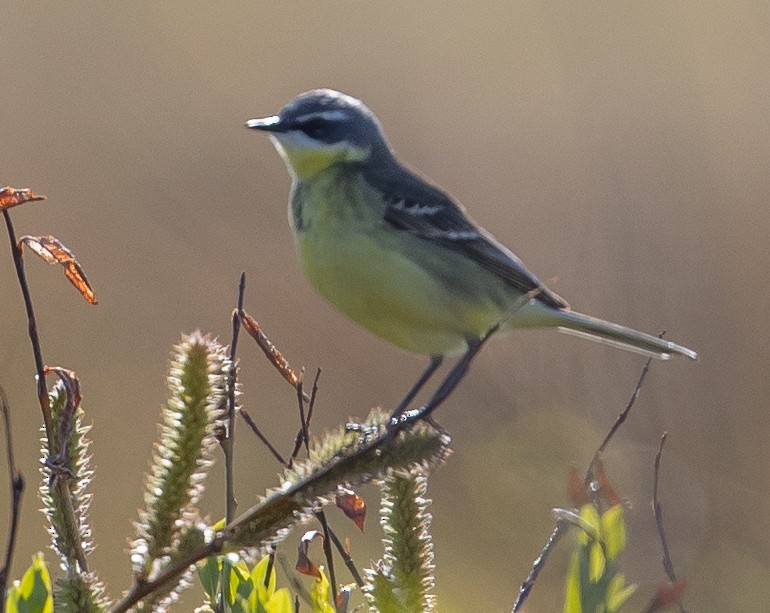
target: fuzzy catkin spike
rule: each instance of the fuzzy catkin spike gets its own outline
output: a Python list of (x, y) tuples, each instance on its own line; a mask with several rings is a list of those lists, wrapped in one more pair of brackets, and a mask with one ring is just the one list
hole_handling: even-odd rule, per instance
[(227, 542), (229, 548), (248, 547), (264, 547), (282, 538), (289, 527), (303, 518), (335, 492), (339, 485), (356, 485), (384, 477), (390, 470), (420, 467), (425, 470), (441, 462), (449, 453), (449, 437), (427, 424), (419, 422), (391, 438), (385, 435), (388, 418), (383, 412), (373, 411), (365, 423), (354, 429), (346, 428), (328, 434), (312, 445), (308, 459), (298, 463), (284, 474), (282, 487), (272, 491), (256, 505), (234, 520)]
[(173, 351), (168, 381), (170, 396), (167, 406), (163, 408), (160, 440), (155, 450), (145, 496), (146, 509), (141, 513), (137, 528), (139, 535), (132, 548), (132, 559), (136, 571), (146, 575), (160, 569), (178, 546), (180, 533), (185, 528), (203, 491), (205, 478), (212, 461), (211, 453), (217, 442), (215, 432), (221, 420), (231, 368), (224, 347), (208, 336), (195, 332), (183, 338)]
[(55, 584), (54, 595), (55, 609), (57, 613), (100, 613), (107, 610), (109, 605), (103, 585), (92, 573), (82, 573), (57, 580)]
[[(108, 603), (104, 593), (104, 587), (94, 573), (83, 572), (79, 560), (85, 558), (93, 549), (91, 538), (92, 533), (88, 518), (92, 494), (87, 491), (93, 477), (89, 453), (90, 441), (85, 437), (91, 427), (83, 423), (84, 412), (81, 406), (76, 406), (70, 414), (65, 446), (59, 438), (61, 421), (66, 418), (67, 390), (60, 380), (49, 393), (52, 422), (56, 425), (52, 433), (54, 450), (49, 450), (46, 436), (42, 437), (42, 456), (55, 463), (57, 476), (53, 477), (50, 465), (44, 463), (41, 469), (43, 480), (40, 487), (40, 495), (44, 513), (49, 522), (49, 530), (52, 540), (52, 547), (60, 557), (66, 575), (56, 581), (54, 591), (57, 604), (61, 603), (62, 611), (74, 611), (95, 612), (105, 610)], [(66, 448), (66, 458), (63, 452)]]
[(434, 587), (433, 545), (429, 530), (431, 517), (427, 509), (431, 501), (425, 498), (427, 487), (427, 479), (424, 472), (417, 470), (406, 472), (393, 471), (384, 481), (382, 487), (381, 520), (384, 532), (385, 554), (374, 570), (367, 571), (367, 586), (364, 590), (370, 603), (381, 613), (401, 612), (406, 613), (428, 612), (435, 610), (435, 597), (429, 593)]
[[(155, 613), (162, 613), (169, 610), (171, 606), (179, 600), (181, 592), (192, 584), (195, 566), (191, 566), (179, 577), (166, 583), (162, 588), (153, 592), (150, 596), (138, 603), (135, 611), (151, 611)], [(184, 558), (192, 551), (201, 546), (205, 540), (206, 525), (196, 516), (191, 515), (184, 520), (185, 527), (180, 532), (177, 543), (172, 554), (162, 561), (164, 566), (172, 565)]]

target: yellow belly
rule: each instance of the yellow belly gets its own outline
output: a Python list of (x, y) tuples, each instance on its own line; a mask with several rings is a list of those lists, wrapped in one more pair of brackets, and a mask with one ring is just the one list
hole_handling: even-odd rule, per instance
[[(349, 225), (344, 232), (316, 228), (312, 231), (299, 233), (296, 238), (300, 262), (308, 278), (318, 291), (338, 309), (356, 322), (387, 341), (414, 353), (430, 355), (456, 354), (465, 350), (468, 339), (480, 337), (499, 321), (508, 305), (513, 301), (509, 289), (485, 279), (473, 278), (487, 274), (465, 260), (458, 268), (457, 278), (447, 282), (438, 271), (446, 277), (447, 259), (453, 255), (412, 237), (406, 245), (396, 236), (366, 228), (353, 229)], [(468, 269), (463, 276), (463, 265)]]

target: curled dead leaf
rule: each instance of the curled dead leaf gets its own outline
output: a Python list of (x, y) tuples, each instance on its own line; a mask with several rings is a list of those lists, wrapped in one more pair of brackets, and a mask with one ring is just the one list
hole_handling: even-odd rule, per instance
[(318, 566), (311, 561), (308, 555), (309, 546), (315, 539), (320, 537), (323, 541), (323, 534), (315, 529), (307, 532), (301, 537), (298, 547), (298, 559), (295, 567), (298, 572), (319, 579), (321, 578), (321, 572)]
[(340, 508), (346, 516), (354, 522), (362, 533), (364, 530), (364, 524), (366, 516), (366, 504), (363, 498), (350, 489), (340, 488), (337, 493), (335, 501), (338, 508)]
[(19, 239), (18, 246), (20, 251), (24, 245), (29, 248), (45, 261), (51, 264), (62, 264), (65, 275), (89, 304), (97, 304), (94, 293), (87, 279), (84, 271), (72, 252), (55, 237), (50, 236), (24, 236)]
[(0, 188), (0, 210), (5, 210), (17, 206), (26, 202), (35, 201), (40, 201), (46, 198), (44, 195), (39, 195), (27, 188), (21, 188), (19, 189), (9, 186)]

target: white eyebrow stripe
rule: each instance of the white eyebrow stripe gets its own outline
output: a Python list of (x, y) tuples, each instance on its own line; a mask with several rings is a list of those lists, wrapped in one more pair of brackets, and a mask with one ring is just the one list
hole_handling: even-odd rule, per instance
[(310, 113), (296, 117), (295, 121), (298, 123), (302, 123), (314, 119), (320, 119), (328, 121), (343, 121), (349, 119), (349, 115), (346, 111), (340, 110), (331, 110), (329, 111), (322, 111)]

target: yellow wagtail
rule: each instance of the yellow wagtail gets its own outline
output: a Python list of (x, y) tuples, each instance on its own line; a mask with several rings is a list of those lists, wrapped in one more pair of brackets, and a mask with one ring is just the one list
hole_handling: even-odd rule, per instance
[(664, 360), (678, 354), (697, 360), (697, 353), (673, 342), (573, 311), (563, 299), (545, 287), (512, 252), (472, 221), (459, 204), (408, 169), (395, 157), (373, 112), (358, 99), (324, 88), (300, 94), (275, 116), (247, 121), (247, 127), (268, 132), (292, 176), (289, 217), (301, 266), (314, 287), (340, 311), (381, 338), (412, 352), (431, 356), (432, 369), (439, 364), (442, 356), (462, 353), (479, 344), (491, 329), (550, 327)]

